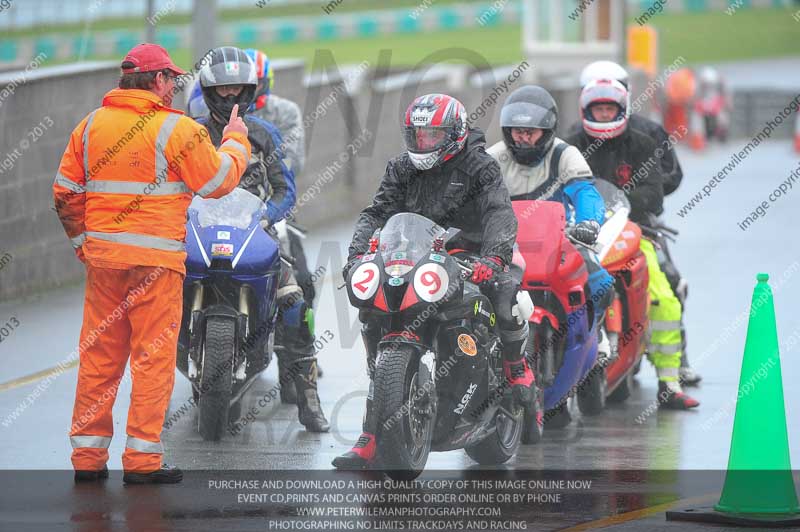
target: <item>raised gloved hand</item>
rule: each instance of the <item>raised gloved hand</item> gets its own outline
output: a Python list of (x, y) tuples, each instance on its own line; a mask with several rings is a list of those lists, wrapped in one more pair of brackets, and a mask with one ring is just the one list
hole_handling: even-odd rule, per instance
[(496, 272), (498, 273), (503, 271), (503, 261), (499, 257), (493, 256), (489, 256), (485, 257), (482, 257), (472, 264), (473, 272), (471, 279), (472, 283), (481, 284), (490, 280), (491, 280)]
[(575, 239), (585, 244), (590, 245), (595, 243), (599, 234), (600, 228), (599, 223), (593, 220), (587, 220), (576, 224), (572, 230), (572, 234)]
[(248, 129), (242, 117), (238, 116), (238, 104), (235, 104), (232, 109), (228, 124), (227, 124), (223, 130), (223, 137), (229, 133), (233, 132), (240, 133), (246, 136), (248, 135)]

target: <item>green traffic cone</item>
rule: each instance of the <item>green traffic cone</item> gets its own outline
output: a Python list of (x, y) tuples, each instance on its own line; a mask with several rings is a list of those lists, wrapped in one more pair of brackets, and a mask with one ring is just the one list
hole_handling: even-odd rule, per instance
[(783, 394), (778, 340), (772, 292), (768, 283), (768, 274), (757, 275), (758, 282), (754, 290), (741, 373), (727, 474), (720, 501), (715, 507), (716, 511), (734, 513), (792, 514), (800, 511), (792, 476)]
[(772, 292), (767, 282), (769, 278), (767, 274), (759, 273), (753, 295), (739, 386), (727, 474), (719, 503), (713, 508), (690, 509), (666, 512), (667, 520), (673, 520), (753, 526), (766, 525), (783, 527), (800, 525), (800, 510), (792, 476), (780, 365), (779, 348)]

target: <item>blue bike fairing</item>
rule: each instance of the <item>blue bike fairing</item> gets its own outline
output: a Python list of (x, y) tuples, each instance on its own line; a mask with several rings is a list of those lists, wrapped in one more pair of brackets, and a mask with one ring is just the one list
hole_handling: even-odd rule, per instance
[(576, 311), (566, 315), (566, 328), (565, 351), (563, 357), (564, 363), (558, 371), (552, 384), (544, 390), (544, 409), (549, 410), (555, 408), (572, 392), (594, 365), (597, 357), (597, 334), (596, 321), (589, 329), (589, 318), (586, 311), (586, 305)]

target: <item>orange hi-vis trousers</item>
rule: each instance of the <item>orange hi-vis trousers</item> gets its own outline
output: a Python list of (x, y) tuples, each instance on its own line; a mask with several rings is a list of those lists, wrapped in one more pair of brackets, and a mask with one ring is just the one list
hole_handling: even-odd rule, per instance
[(129, 357), (132, 388), (127, 424), (127, 440), (122, 462), (125, 471), (148, 472), (158, 470), (162, 463), (161, 431), (173, 388), (176, 362), (177, 343), (182, 310), (182, 274), (162, 267), (138, 266), (119, 269), (87, 265), (84, 316), (79, 345), (80, 362), (70, 438), (73, 449), (72, 462), (75, 470), (101, 470), (108, 460), (108, 449), (113, 433), (112, 409)]

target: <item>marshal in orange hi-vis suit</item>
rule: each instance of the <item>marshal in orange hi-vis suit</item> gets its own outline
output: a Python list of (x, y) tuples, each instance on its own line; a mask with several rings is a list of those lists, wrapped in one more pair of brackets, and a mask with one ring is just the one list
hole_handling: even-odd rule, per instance
[[(78, 256), (87, 267), (83, 325), (80, 337), (80, 364), (70, 438), (73, 449), (72, 462), (76, 472), (105, 470), (113, 431), (112, 408), (129, 356), (132, 380), (131, 402), (127, 422), (127, 439), (122, 461), (125, 472), (147, 473), (159, 471), (162, 461), (161, 429), (173, 387), (178, 333), (182, 310), (182, 281), (185, 274), (184, 238), (187, 211), (193, 192), (208, 198), (222, 197), (237, 186), (252, 152), (246, 133), (230, 131), (216, 150), (203, 126), (164, 104), (155, 92), (139, 89), (114, 89), (107, 93), (100, 108), (90, 113), (73, 131), (60, 164), (53, 188), (58, 214)], [(160, 46), (139, 44), (128, 56), (137, 66), (135, 72), (170, 70), (183, 75)]]

